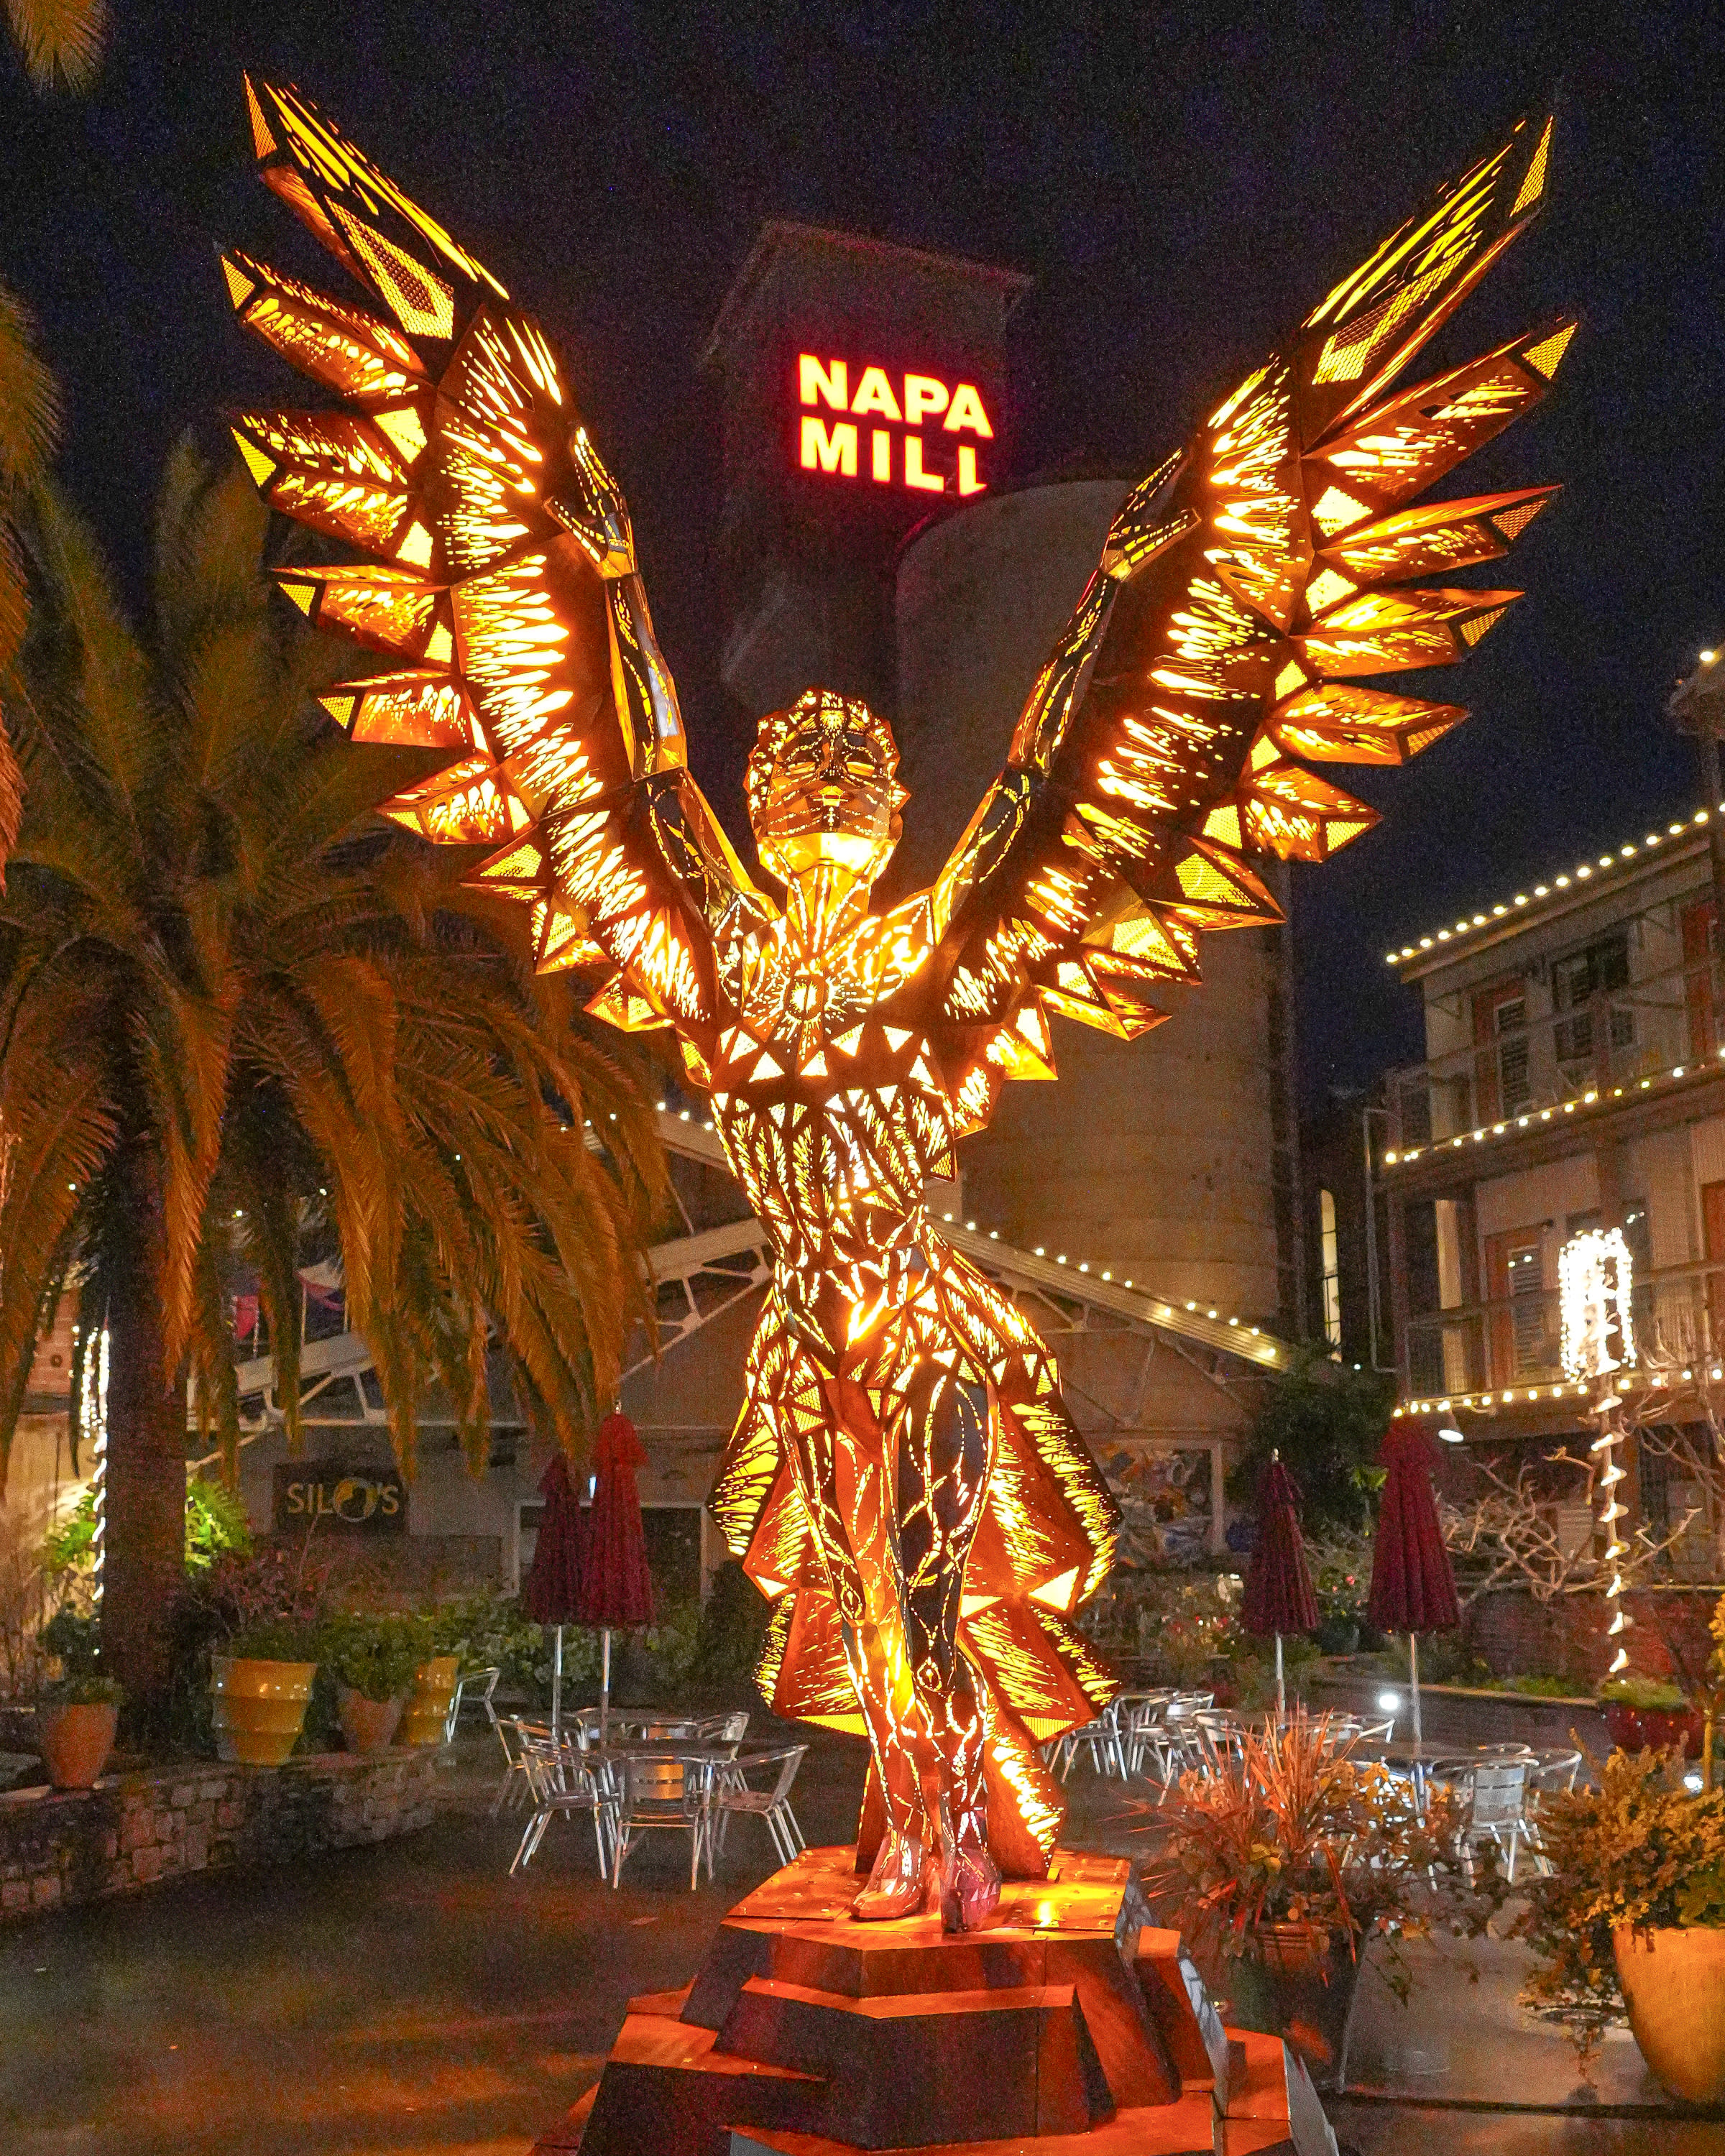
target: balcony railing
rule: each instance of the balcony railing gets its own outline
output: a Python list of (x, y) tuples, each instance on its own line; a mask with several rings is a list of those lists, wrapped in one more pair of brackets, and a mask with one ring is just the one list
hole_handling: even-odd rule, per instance
[[(1561, 1383), (1559, 1291), (1543, 1288), (1418, 1314), (1410, 1317), (1406, 1381), (1410, 1397), (1432, 1399)], [(1685, 1363), (1725, 1368), (1725, 1260), (1707, 1260), (1655, 1268), (1634, 1281), (1632, 1299), (1636, 1338), (1644, 1351), (1656, 1348)]]
[(1644, 1076), (1717, 1057), (1725, 1035), (1725, 962), (1712, 956), (1679, 964), (1596, 994), (1568, 1009), (1540, 1014), (1420, 1064), (1394, 1070), (1387, 1080), (1391, 1118), (1389, 1148), (1398, 1152), (1481, 1128), (1497, 1130), (1564, 1102), (1608, 1093)]

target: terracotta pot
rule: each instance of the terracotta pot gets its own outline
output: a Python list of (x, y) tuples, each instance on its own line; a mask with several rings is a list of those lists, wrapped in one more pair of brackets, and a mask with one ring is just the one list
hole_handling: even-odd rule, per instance
[(1659, 1928), (1638, 1933), (1627, 1926), (1613, 1929), (1614, 1953), (1632, 2031), (1648, 2066), (1675, 2095), (1692, 2102), (1707, 2102), (1725, 2099), (1725, 1928)]
[(403, 1711), (404, 1699), (399, 1696), (385, 1702), (374, 1701), (345, 1684), (338, 1688), (337, 1711), (346, 1748), (352, 1753), (368, 1754), (386, 1751), (392, 1743)]
[(1644, 1743), (1640, 1712), (1622, 1702), (1614, 1700), (1603, 1704), (1603, 1712), (1611, 1743), (1617, 1748), (1627, 1752), (1640, 1751)]
[(53, 1786), (59, 1789), (89, 1789), (95, 1784), (113, 1748), (119, 1711), (115, 1704), (69, 1703), (42, 1707), (37, 1716), (38, 1738)]
[(1240, 2027), (1282, 2036), (1302, 2059), (1318, 2084), (1339, 2084), (1340, 2068), (1360, 1967), (1341, 1935), (1317, 1942), (1303, 1926), (1268, 1924), (1254, 1931), (1252, 1954), (1229, 1965), (1230, 2012), (1225, 2018)]
[(433, 1746), (444, 1742), (444, 1732), (459, 1672), (459, 1656), (439, 1656), (423, 1663), (416, 1672), (414, 1684), (401, 1719), (397, 1741), (410, 1746)]
[(213, 1721), (218, 1757), (225, 1762), (260, 1765), (280, 1765), (287, 1760), (301, 1731), (317, 1665), (213, 1656), (211, 1690), (214, 1700)]
[(1637, 1708), (1614, 1700), (1604, 1705), (1604, 1717), (1612, 1743), (1621, 1750), (1634, 1752), (1646, 1748), (1659, 1750), (1681, 1747), (1686, 1757), (1700, 1757), (1703, 1739), (1703, 1718), (1700, 1712), (1686, 1706), (1676, 1709)]

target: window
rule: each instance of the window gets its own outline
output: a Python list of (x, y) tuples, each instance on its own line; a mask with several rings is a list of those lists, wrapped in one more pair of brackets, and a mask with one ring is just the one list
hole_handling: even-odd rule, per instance
[(1545, 1369), (1554, 1359), (1548, 1330), (1543, 1260), (1543, 1236), (1541, 1228), (1532, 1227), (1490, 1235), (1486, 1240), (1486, 1296), (1491, 1305), (1488, 1331), (1491, 1383), (1504, 1384)]
[(536, 1547), (537, 1537), (546, 1508), (542, 1499), (519, 1501), (516, 1510), (516, 1587), (517, 1593), (531, 1568)]
[(1531, 1098), (1526, 996), (1524, 984), (1518, 979), (1495, 983), (1473, 993), (1473, 1038), (1482, 1051), (1476, 1059), (1476, 1112), (1478, 1122), (1489, 1122), (1520, 1112)]
[(647, 1505), (642, 1509), (645, 1552), (660, 1613), (669, 1606), (700, 1601), (702, 1586), (701, 1548), (702, 1507), (698, 1505)]
[(1510, 1253), (1507, 1264), (1514, 1371), (1518, 1376), (1543, 1366), (1543, 1288), (1540, 1249), (1536, 1246)]
[(1719, 978), (1720, 939), (1715, 900), (1711, 896), (1690, 902), (1681, 909), (1681, 923), (1685, 989), (1691, 1055), (1697, 1060), (1712, 1053), (1717, 1043), (1718, 1029), (1716, 1014), (1716, 985)]
[(1323, 1332), (1327, 1342), (1338, 1348), (1342, 1343), (1341, 1298), (1338, 1237), (1335, 1201), (1332, 1193), (1326, 1188), (1319, 1189)]
[[(1562, 1020), (1555, 1029), (1555, 1054), (1560, 1065), (1591, 1062), (1595, 1052), (1595, 1014), (1589, 1007), (1594, 998), (1626, 988), (1630, 979), (1627, 929), (1619, 929), (1552, 965), (1553, 1006), (1557, 1013), (1574, 1012), (1576, 1015)], [(1634, 1045), (1635, 1015), (1630, 1009), (1610, 1009), (1609, 1045), (1613, 1051)]]

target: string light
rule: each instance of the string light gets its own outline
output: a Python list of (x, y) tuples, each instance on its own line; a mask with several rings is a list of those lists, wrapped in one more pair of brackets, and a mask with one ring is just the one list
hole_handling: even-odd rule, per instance
[[(1519, 908), (1549, 896), (1553, 889), (1568, 890), (1573, 880), (1589, 880), (1596, 872), (1625, 866), (1637, 860), (1644, 850), (1656, 850), (1667, 839), (1690, 835), (1697, 828), (1708, 824), (1712, 812), (1704, 807), (1695, 812), (1688, 822), (1673, 821), (1665, 834), (1648, 833), (1640, 843), (1625, 842), (1613, 853), (1602, 854), (1596, 864), (1579, 863), (1571, 875), (1558, 875), (1549, 885), (1543, 883), (1534, 886), (1531, 899), (1527, 892), (1517, 893), (1510, 903)], [(1498, 904), (1457, 921), (1454, 928), (1443, 928), (1385, 953), (1386, 964), (1403, 964), (1431, 948), (1435, 942), (1445, 942), (1490, 925), (1507, 914), (1510, 905)], [(1717, 813), (1725, 815), (1725, 800), (1720, 801)]]
[[(1686, 1061), (1643, 1076), (1631, 1085), (1617, 1085), (1606, 1091), (1594, 1089), (1546, 1107), (1529, 1110), (1511, 1119), (1434, 1140), (1425, 1145), (1385, 1150), (1379, 1158), (1382, 1168), (1407, 1167), (1429, 1152), (1511, 1137), (1538, 1123), (1549, 1123), (1556, 1115), (1567, 1115), (1620, 1100), (1633, 1090), (1650, 1090), (1656, 1084), (1700, 1080), (1712, 1072), (1714, 1063), (1690, 1064)], [(1725, 1044), (1716, 1050), (1715, 1061), (1725, 1059)]]

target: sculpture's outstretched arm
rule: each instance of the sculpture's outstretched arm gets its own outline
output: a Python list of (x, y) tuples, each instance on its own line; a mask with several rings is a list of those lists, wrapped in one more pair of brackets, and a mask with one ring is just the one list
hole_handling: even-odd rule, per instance
[(244, 324), (343, 401), (332, 413), (241, 414), (234, 431), (270, 506), (365, 551), (373, 566), (283, 571), (282, 586), (311, 617), (388, 654), (401, 670), (344, 685), (323, 701), (357, 739), (447, 750), (448, 765), (388, 805), (396, 819), (438, 841), (500, 847), (477, 872), (481, 885), (533, 906), (540, 968), (593, 968), (603, 984), (591, 1007), (625, 1026), (675, 1024), (697, 1039), (712, 1015), (711, 930), (728, 908), (766, 911), (688, 773), (675, 692), (655, 639), (624, 497), (583, 425), (555, 349), (489, 272), (293, 90), (246, 85), (260, 176), (388, 312), (377, 316), (232, 250), (223, 258), (230, 297)]
[(1544, 187), (1552, 122), (1526, 118), (1325, 298), (1290, 339), (1213, 412), (1184, 450), (1133, 490), (1113, 524), (1099, 567), (1024, 709), (1008, 761), (932, 893), (948, 1080), (990, 1103), (1000, 1075), (1049, 1075), (1040, 1006), (1128, 1037), (1163, 1016), (1146, 999), (1157, 981), (1196, 977), (1197, 932), (1279, 918), (1271, 895), (1246, 863), (1252, 851), (1318, 860), (1368, 828), (1376, 814), (1307, 767), (1340, 761), (1401, 763), (1460, 721), (1462, 711), (1358, 685), (1356, 678), (1461, 659), (1519, 593), (1409, 583), (1497, 558), (1556, 490), (1547, 487), (1412, 508), (1409, 501), (1543, 396), (1575, 325), (1557, 321), (1410, 390), (1388, 386), (1537, 211)]

